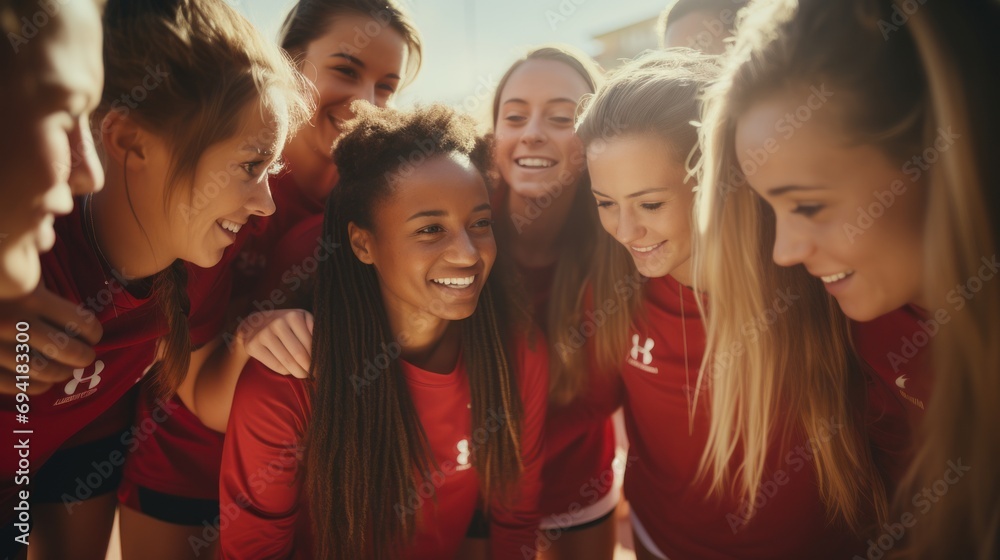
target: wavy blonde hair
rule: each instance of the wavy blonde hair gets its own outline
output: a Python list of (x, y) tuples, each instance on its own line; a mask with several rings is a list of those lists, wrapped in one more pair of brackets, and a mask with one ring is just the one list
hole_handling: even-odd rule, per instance
[[(997, 184), (997, 170), (986, 167), (987, 153), (997, 145), (985, 137), (997, 130), (997, 112), (986, 92), (998, 91), (988, 63), (997, 64), (996, 44), (977, 43), (997, 20), (995, 2), (921, 4), (904, 25), (892, 25), (907, 9), (891, 0), (769, 0), (754, 2), (747, 11), (722, 79), (711, 91), (702, 131), (701, 191), (697, 198), (696, 283), (726, 305), (714, 308), (707, 325), (709, 357), (698, 381), (711, 384), (713, 415), (702, 466), (719, 489), (727, 482), (729, 461), (738, 448), (744, 457), (737, 484), (751, 497), (759, 486), (770, 435), (775, 429), (774, 404), (784, 398), (811, 438), (818, 437), (817, 422), (826, 417), (840, 418), (845, 428), (817, 445), (815, 462), (821, 493), (829, 508), (860, 533), (888, 519), (884, 481), (874, 462), (858, 415), (865, 405), (863, 369), (852, 347), (842, 311), (803, 267), (780, 268), (770, 261), (776, 227), (773, 212), (747, 185), (739, 167), (734, 142), (736, 119), (753, 103), (787, 88), (823, 82), (849, 93), (842, 98), (844, 124), (860, 144), (875, 145), (894, 158), (932, 144), (938, 126), (948, 124), (974, 140), (944, 154), (929, 175), (926, 229), (935, 232), (926, 242), (925, 300), (930, 309), (942, 308), (949, 290), (977, 273), (981, 258), (995, 255), (997, 194), (986, 187)], [(920, 522), (920, 530), (909, 536), (907, 555), (917, 558), (994, 557), (1000, 504), (1000, 438), (993, 427), (1000, 424), (1000, 413), (992, 400), (1000, 393), (1000, 294), (995, 283), (978, 295), (976, 304), (956, 313), (934, 341), (934, 370), (948, 373), (939, 379), (926, 417), (921, 448), (895, 503), (898, 509), (909, 503), (903, 499), (940, 478), (949, 460), (967, 459), (974, 468)], [(776, 289), (790, 289), (802, 298), (748, 345), (743, 330), (766, 313), (768, 301)], [(968, 88), (973, 79), (990, 80), (994, 87)], [(963, 27), (979, 27), (979, 37)]]

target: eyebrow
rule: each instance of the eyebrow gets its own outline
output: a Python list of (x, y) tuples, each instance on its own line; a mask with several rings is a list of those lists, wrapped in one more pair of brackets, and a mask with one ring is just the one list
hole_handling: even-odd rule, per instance
[[(667, 187), (659, 187), (657, 188), (651, 188), (629, 194), (624, 198), (629, 199), (636, 198), (644, 195), (656, 192), (661, 192), (671, 190)], [(612, 198), (610, 196), (593, 189), (592, 190), (593, 193), (606, 198)]]
[(769, 196), (780, 196), (789, 192), (798, 191), (798, 190), (807, 191), (823, 190), (825, 187), (810, 187), (793, 185), (779, 187), (773, 188), (767, 191)]
[[(336, 57), (343, 58), (355, 65), (363, 69), (367, 67), (364, 62), (358, 58), (349, 54), (345, 53), (335, 53), (330, 55), (331, 58)], [(388, 73), (386, 77), (395, 79), (400, 81), (401, 77), (398, 74), (392, 73)]]
[[(577, 104), (577, 101), (567, 98), (562, 97), (548, 100), (546, 103), (567, 103), (575, 105)], [(528, 104), (526, 100), (518, 98), (513, 98), (506, 100), (503, 104), (505, 105), (509, 103), (513, 103)]]
[(258, 154), (265, 157), (269, 157), (273, 155), (273, 151), (256, 146), (248, 143), (243, 145), (240, 149), (242, 151), (250, 152)]
[[(448, 214), (443, 210), (428, 210), (426, 211), (417, 212), (406, 220), (407, 222), (424, 217), (442, 217)], [(488, 202), (479, 205), (473, 208), (472, 212), (478, 212), (486, 210), (491, 210), (491, 206)]]

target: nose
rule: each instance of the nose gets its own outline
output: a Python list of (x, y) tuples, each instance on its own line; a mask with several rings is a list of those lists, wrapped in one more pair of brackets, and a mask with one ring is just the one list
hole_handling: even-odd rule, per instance
[(615, 232), (615, 237), (622, 244), (627, 246), (640, 239), (645, 235), (645, 228), (627, 211), (623, 210), (619, 212), (617, 226)]
[(101, 190), (104, 184), (104, 172), (100, 161), (97, 155), (91, 131), (84, 118), (69, 134), (69, 141), (71, 152), (71, 165), (68, 182), (74, 195), (82, 195)]
[(801, 263), (812, 253), (814, 246), (812, 239), (805, 233), (798, 230), (794, 225), (788, 223), (788, 220), (778, 219), (776, 223), (776, 234), (772, 257), (775, 263), (781, 266), (793, 266)]
[(447, 261), (457, 266), (470, 267), (478, 263), (480, 259), (480, 254), (479, 250), (472, 240), (467, 232), (463, 230), (454, 236), (446, 255)]
[(269, 187), (268, 181), (265, 177), (265, 180), (258, 181), (252, 186), (252, 190), (245, 206), (253, 215), (264, 216), (268, 216), (274, 213), (276, 209)]
[(377, 84), (373, 83), (363, 82), (358, 85), (357, 89), (352, 97), (352, 101), (357, 100), (362, 100), (377, 106), (384, 107), (385, 103), (378, 103), (375, 89)]
[(527, 144), (536, 144), (544, 142), (546, 138), (545, 131), (540, 118), (535, 116), (531, 116), (522, 130), (521, 142)]

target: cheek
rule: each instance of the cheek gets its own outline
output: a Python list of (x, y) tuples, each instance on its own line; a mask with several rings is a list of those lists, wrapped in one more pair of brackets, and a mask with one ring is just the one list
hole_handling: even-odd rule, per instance
[(617, 229), (617, 215), (613, 210), (605, 209), (598, 209), (598, 214), (601, 225), (606, 232), (612, 236), (615, 236)]

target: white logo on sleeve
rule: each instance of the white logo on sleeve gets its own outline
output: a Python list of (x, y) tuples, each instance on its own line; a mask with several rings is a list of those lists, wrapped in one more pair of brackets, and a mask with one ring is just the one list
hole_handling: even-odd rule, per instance
[(458, 453), (456, 470), (463, 470), (467, 469), (471, 466), (469, 462), (470, 455), (468, 439), (463, 439), (458, 442), (457, 447)]
[(653, 361), (652, 350), (655, 344), (653, 339), (647, 337), (641, 346), (639, 334), (632, 334), (632, 345), (627, 362), (631, 365), (641, 370), (656, 374), (658, 373), (658, 368), (650, 365)]
[(74, 395), (81, 384), (87, 382), (87, 390), (93, 389), (102, 381), (100, 374), (104, 369), (105, 365), (103, 361), (97, 360), (93, 366), (93, 373), (85, 378), (84, 373), (90, 368), (81, 368), (73, 370), (73, 379), (68, 382), (65, 388), (66, 395)]
[(901, 389), (905, 389), (906, 387), (906, 383), (909, 379), (904, 375), (902, 375), (897, 378), (895, 382), (897, 386)]

